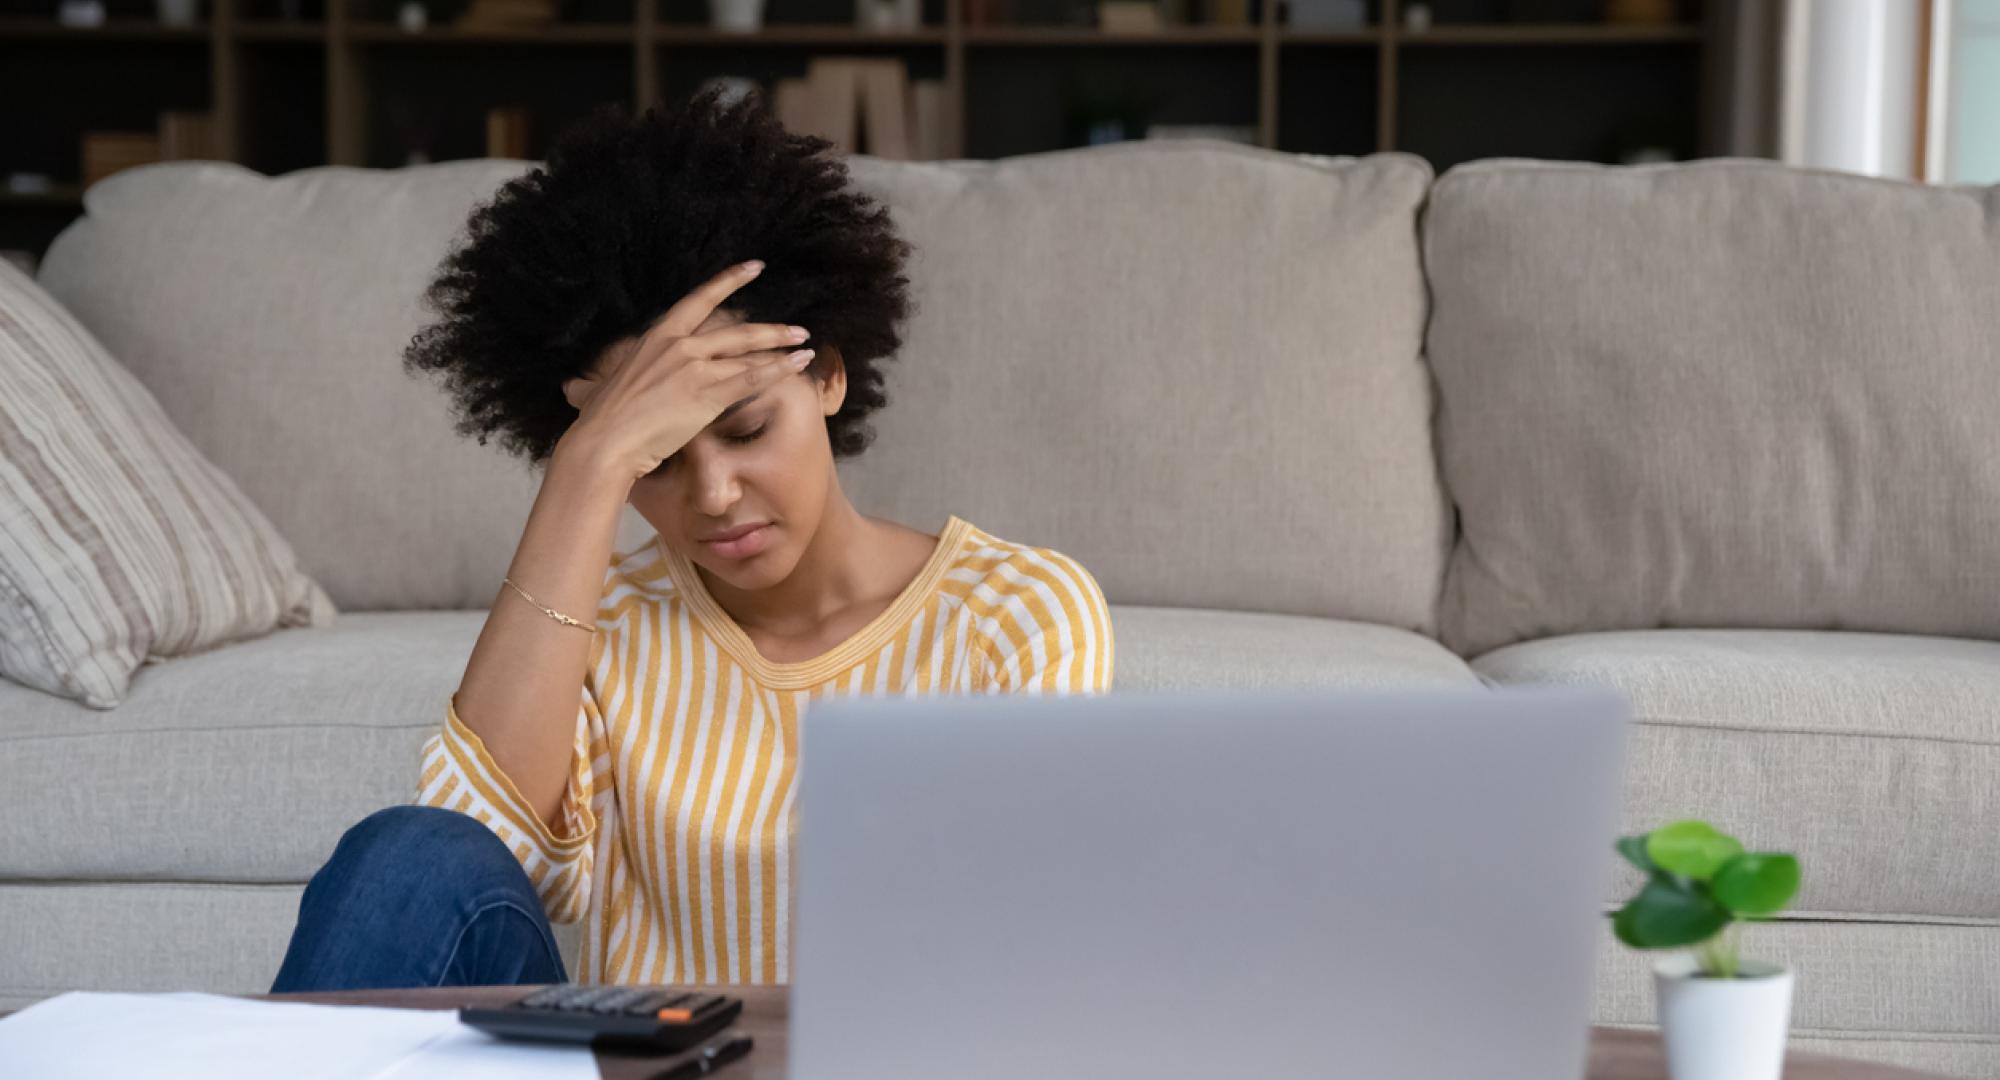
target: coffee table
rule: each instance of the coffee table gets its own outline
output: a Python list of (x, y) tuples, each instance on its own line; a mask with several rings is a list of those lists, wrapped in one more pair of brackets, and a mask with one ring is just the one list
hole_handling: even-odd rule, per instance
[[(724, 1079), (757, 1077), (772, 1080), (787, 1075), (786, 1025), (788, 993), (784, 988), (734, 987), (724, 991), (745, 1000), (744, 1011), (735, 1027), (752, 1035), (757, 1045), (749, 1057), (713, 1074)], [(504, 1005), (534, 990), (536, 986), (359, 991), (332, 993), (269, 995), (270, 1000), (442, 1009), (471, 1005)], [(1663, 1051), (1658, 1037), (1651, 1033), (1599, 1027), (1591, 1031), (1588, 1080), (1668, 1080)], [(1812, 1054), (1794, 1053), (1788, 1055), (1784, 1080), (1939, 1080), (1932, 1074)], [(598, 1064), (604, 1080), (642, 1080), (658, 1068), (657, 1058), (599, 1053)]]

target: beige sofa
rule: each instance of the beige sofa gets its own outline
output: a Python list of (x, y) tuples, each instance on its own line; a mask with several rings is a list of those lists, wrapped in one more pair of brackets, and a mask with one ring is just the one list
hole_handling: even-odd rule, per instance
[[(1485, 161), (1434, 177), (1414, 157), (1308, 158), (1202, 143), (1137, 144), (984, 163), (852, 162), (857, 181), (886, 200), (919, 251), (911, 270), (917, 304), (874, 448), (845, 473), (863, 508), (922, 525), (955, 511), (1000, 534), (1060, 547), (1094, 570), (1114, 604), (1122, 688), (1609, 683), (1634, 701), (1627, 826), (1696, 814), (1805, 858), (1798, 917), (1754, 930), (1748, 948), (1797, 965), (1796, 1044), (1971, 1076), (2000, 1076), (2000, 427), (2000, 190), (1933, 190), (1738, 161), (1630, 169)], [(417, 745), (436, 725), (517, 539), (537, 478), (493, 449), (455, 438), (443, 395), (399, 366), (424, 283), (473, 204), (527, 165), (471, 161), (387, 173), (329, 167), (270, 180), (231, 166), (181, 163), (131, 171), (94, 187), (40, 277), (148, 385), (191, 438), (265, 509), (344, 611), (332, 628), (288, 631), (143, 669), (125, 706), (103, 713), (0, 682), (0, 1005), (72, 988), (259, 990), (274, 974), (302, 883), (354, 819), (410, 795)], [(1597, 1011), (1603, 1023), (1644, 1024), (1652, 1013), (1644, 962), (1605, 935)]]

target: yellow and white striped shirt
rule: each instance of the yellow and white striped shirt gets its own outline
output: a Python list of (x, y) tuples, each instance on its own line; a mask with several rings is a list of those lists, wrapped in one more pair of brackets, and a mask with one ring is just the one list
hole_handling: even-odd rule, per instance
[(1105, 691), (1111, 684), (1114, 648), (1108, 610), (1095, 581), (1078, 563), (1058, 553), (1000, 540), (953, 516), (924, 568), (882, 614), (837, 647), (807, 662), (771, 663), (709, 594), (692, 564), (655, 539), (627, 553), (614, 553), (600, 604), (559, 830), (546, 826), (447, 701), (445, 727), (425, 744), (417, 802), (471, 813), (494, 830), (522, 862), (554, 921), (583, 920), (578, 981), (636, 983), (780, 983), (788, 980), (790, 870), (799, 719), (806, 703), (823, 695)]

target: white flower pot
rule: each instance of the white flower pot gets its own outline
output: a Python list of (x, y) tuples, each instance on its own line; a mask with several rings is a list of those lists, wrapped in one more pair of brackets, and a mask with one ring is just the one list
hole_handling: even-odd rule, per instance
[(1794, 977), (1788, 968), (1752, 961), (1742, 962), (1738, 979), (1702, 978), (1693, 955), (1674, 955), (1654, 964), (1657, 1009), (1671, 1080), (1780, 1080), (1788, 1029)]
[(711, 25), (714, 29), (737, 32), (754, 32), (762, 27), (766, 0), (710, 0)]
[(199, 16), (199, 0), (156, 0), (156, 7), (159, 20), (166, 25), (178, 27), (187, 27), (195, 25)]

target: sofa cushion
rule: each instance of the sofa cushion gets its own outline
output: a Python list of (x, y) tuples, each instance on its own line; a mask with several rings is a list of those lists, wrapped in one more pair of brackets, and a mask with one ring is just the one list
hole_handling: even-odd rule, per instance
[[(1805, 869), (1797, 913), (1838, 917), (2000, 919), (2000, 666), (2000, 643), (1877, 634), (1751, 631), (1656, 631), (1582, 635), (1514, 645), (1479, 658), (1473, 667), (1496, 682), (1608, 685), (1630, 696), (1635, 720), (1628, 756), (1624, 830), (1635, 833), (1684, 816), (1710, 819), (1755, 847), (1796, 851)], [(1617, 898), (1629, 895), (1637, 873), (1620, 870)]]
[(1302, 616), (1243, 614), (1202, 610), (1113, 606), (1118, 655), (1114, 691), (1162, 692), (1214, 689), (1253, 690), (1481, 686), (1479, 678), (1465, 662), (1430, 638), (1391, 627)]
[(915, 307), (872, 449), (844, 469), (843, 481), (861, 506), (903, 521), (929, 521), (957, 511), (1001, 535), (1035, 537), (1089, 566), (1113, 602), (1306, 614), (1430, 629), (1450, 530), (1430, 439), (1431, 379), (1419, 359), (1426, 298), (1414, 231), (1431, 172), (1422, 160), (1399, 154), (1323, 162), (1211, 142), (1152, 141), (986, 162), (908, 163), (855, 159), (856, 182), (882, 199), (917, 249), (909, 271)]
[[(1742, 941), (1743, 955), (1784, 964), (1796, 972), (1796, 983), (1788, 1044), (1791, 1050), (1888, 1063), (1962, 1078), (2000, 1078), (2000, 979), (2000, 926), (1787, 920), (1744, 927)], [(1595, 1023), (1641, 1027), (1656, 1023), (1656, 994), (1650, 965), (1659, 955), (1627, 948), (1615, 940), (1607, 919), (1597, 952)], [(1786, 1075), (1853, 1076), (1851, 1072), (1798, 1069)]]
[(149, 659), (196, 652), (286, 626), (324, 625), (337, 615), (329, 597), (297, 567), (292, 548), (227, 476), (200, 455), (142, 386), (72, 316), (11, 263), (0, 262), (0, 523), (0, 674), (104, 710), (122, 701), (134, 671)]
[[(485, 616), (484, 611), (347, 613), (326, 630), (290, 631), (141, 669), (125, 705), (102, 713), (0, 679), (0, 820), (38, 823), (0, 844), (0, 879), (303, 882), (323, 862), (345, 829), (375, 809), (411, 800), (422, 741), (438, 728)], [(1478, 684), (1467, 665), (1430, 640), (1399, 630), (1307, 618), (1113, 606), (1121, 689)]]
[[(1431, 451), (1429, 375), (1419, 359), (1425, 303), (1415, 232), (1429, 167), (1407, 155), (1324, 162), (1215, 143), (1149, 143), (1072, 151), (987, 163), (850, 162), (856, 186), (884, 201), (916, 252), (910, 268), (913, 308), (872, 449), (843, 470), (861, 507), (920, 526), (957, 512), (1003, 535), (1032, 537), (1088, 565), (1112, 601), (1318, 614), (1423, 629), (1431, 626), (1448, 543), (1448, 512)], [(303, 562), (344, 609), (479, 608), (491, 603), (534, 495), (535, 474), (498, 451), (455, 436), (445, 393), (404, 373), (399, 352), (425, 320), (421, 292), (475, 205), (530, 164), (474, 160), (384, 172), (322, 167), (271, 179), (225, 163), (168, 163), (123, 172), (87, 192), (84, 216), (50, 247), (41, 278), (151, 386), (168, 412), (294, 539)]]
[(2000, 460), (1992, 433), (2000, 408), (2000, 188), (1939, 188), (1737, 160), (1632, 168), (1498, 161), (1454, 168), (1435, 184), (1424, 228), (1434, 308), (1426, 348), (1438, 380), (1440, 460), (1461, 521), (1439, 619), (1445, 640), (1468, 656), (1517, 640), (1584, 631), (1692, 627), (1870, 630), (2000, 638)]
[(485, 612), (345, 613), (329, 628), (291, 630), (146, 667), (135, 678), (127, 702), (104, 713), (0, 680), (0, 820), (37, 823), (0, 845), (0, 879), (57, 879), (302, 882), (322, 863), (346, 828), (377, 808), (411, 800), (421, 743), (443, 723), (445, 701), (458, 684)]
[[(127, 170), (86, 191), (83, 217), (58, 236), (42, 262), (39, 279), (114, 351), (204, 454), (235, 480), (291, 541), (302, 564), (344, 610), (485, 608), (499, 592), (538, 486), (538, 475), (516, 459), (455, 434), (450, 400), (438, 386), (405, 373), (400, 353), (428, 316), (422, 307), (424, 289), (475, 204), (529, 165), (482, 159), (393, 171), (319, 167), (270, 178), (225, 162), (171, 162)], [(620, 544), (633, 547), (651, 533), (628, 507)]]
[[(17, 1010), (45, 997), (71, 990), (261, 994), (270, 989), (296, 924), (303, 883), (259, 884), (79, 881), (29, 884), (0, 882), (0, 954), (9, 961), (0, 967), (0, 1010)], [(578, 924), (557, 924), (552, 928), (567, 970), (576, 972)]]

